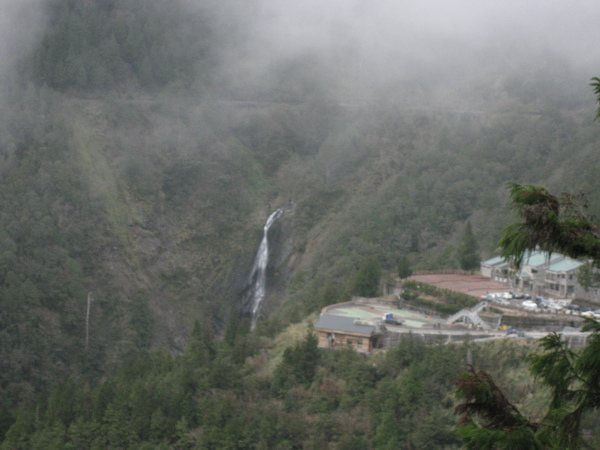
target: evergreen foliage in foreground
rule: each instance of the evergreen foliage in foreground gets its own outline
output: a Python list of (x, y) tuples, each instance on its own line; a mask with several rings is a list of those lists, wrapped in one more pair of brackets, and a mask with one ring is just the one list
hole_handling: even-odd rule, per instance
[[(196, 326), (185, 353), (176, 357), (163, 353), (143, 353), (125, 365), (116, 375), (97, 385), (79, 381), (66, 382), (54, 389), (51, 395), (23, 405), (12, 419), (1, 448), (179, 448), (401, 448), (440, 449), (458, 448), (462, 445), (454, 432), (452, 381), (463, 366), (467, 345), (425, 344), (417, 338), (407, 337), (388, 352), (365, 358), (350, 350), (317, 351), (315, 335), (309, 333), (285, 351), (282, 359), (271, 372), (257, 342), (255, 334), (231, 333), (228, 340), (216, 340), (200, 326)], [(470, 346), (474, 359), (482, 367), (497, 374), (504, 383), (521, 366), (529, 348), (514, 340)], [(532, 398), (535, 386), (527, 376), (521, 386), (511, 386), (510, 395), (526, 390), (525, 398)]]
[(548, 408), (541, 420), (528, 419), (507, 398), (488, 373), (471, 368), (457, 379), (457, 395), (463, 402), (456, 407), (456, 412), (462, 415), (458, 430), (468, 449), (565, 449), (596, 448), (590, 439), (597, 439), (582, 428), (586, 417), (598, 411), (600, 405), (600, 323), (588, 318), (582, 331), (591, 331), (587, 346), (579, 352), (571, 350), (558, 334), (551, 334), (540, 340), (542, 353), (528, 356), (532, 374), (546, 387), (550, 389), (551, 396)]
[(549, 252), (559, 252), (573, 258), (589, 259), (597, 266), (600, 262), (600, 233), (598, 228), (585, 213), (586, 203), (584, 196), (573, 196), (565, 193), (558, 197), (549, 193), (545, 188), (538, 186), (508, 183), (512, 207), (524, 221), (507, 226), (503, 232), (503, 236), (499, 244), (502, 249), (502, 255), (514, 262), (516, 267), (520, 267), (525, 253), (539, 248)]
[[(539, 422), (527, 418), (512, 405), (487, 373), (470, 369), (457, 380), (457, 394), (463, 401), (455, 410), (463, 415), (458, 432), (470, 449), (501, 449), (523, 448), (540, 449), (544, 448), (563, 449), (596, 448), (586, 438), (582, 425), (586, 414), (596, 413), (600, 407), (600, 323), (587, 318), (582, 332), (591, 332), (587, 345), (581, 352), (574, 352), (557, 332), (540, 339), (543, 352), (529, 356), (531, 372), (551, 392), (551, 400), (544, 416)], [(564, 194), (559, 198), (552, 195), (543, 187), (509, 184), (512, 206), (525, 221), (507, 227), (500, 243), (504, 256), (511, 259), (517, 267), (521, 265), (525, 252), (540, 248), (549, 252), (558, 251), (574, 258), (589, 259), (594, 266), (600, 262), (600, 236), (598, 229), (584, 212), (585, 204), (581, 195), (577, 202), (572, 195)]]

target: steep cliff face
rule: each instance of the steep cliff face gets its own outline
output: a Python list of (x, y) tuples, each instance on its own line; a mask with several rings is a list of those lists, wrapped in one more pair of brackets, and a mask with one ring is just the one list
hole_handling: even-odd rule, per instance
[(265, 295), (258, 313), (258, 320), (269, 316), (273, 311), (279, 307), (286, 296), (286, 288), (294, 277), (299, 266), (301, 256), (295, 244), (297, 237), (294, 233), (293, 225), (294, 215), (294, 203), (290, 201), (281, 206), (282, 215), (273, 224), (268, 231), (269, 255), (268, 264), (266, 268), (266, 288)]
[[(59, 366), (73, 374), (100, 371), (143, 348), (164, 347), (172, 351), (183, 351), (194, 320), (206, 323), (219, 333), (235, 301), (255, 248), (251, 238), (260, 224), (254, 213), (260, 200), (261, 180), (256, 181), (253, 156), (233, 140), (214, 136), (214, 128), (203, 119), (204, 108), (196, 107), (172, 114), (173, 104), (132, 100), (109, 101), (74, 98), (42, 90), (14, 105), (7, 119), (11, 132), (2, 135), (3, 173), (0, 179), (2, 220), (2, 267), (0, 283), (4, 305), (0, 314), (0, 333), (4, 334), (2, 360), (14, 362), (17, 350), (30, 365), (43, 367), (19, 382), (23, 368), (10, 362), (2, 376), (9, 397), (18, 398), (34, 387), (49, 383)], [(85, 323), (88, 294), (92, 298), (88, 327)], [(182, 124), (179, 117), (187, 117), (189, 123)], [(86, 333), (89, 337), (89, 347), (84, 346)], [(40, 120), (40, 110), (49, 112)], [(26, 335), (30, 344), (23, 344)]]

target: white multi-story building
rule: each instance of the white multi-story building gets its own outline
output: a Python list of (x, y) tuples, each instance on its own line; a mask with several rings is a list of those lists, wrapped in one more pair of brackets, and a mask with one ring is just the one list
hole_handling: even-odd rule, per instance
[(577, 274), (580, 267), (585, 263), (575, 260), (569, 258), (565, 258), (548, 266), (545, 275), (546, 294), (567, 298), (574, 298), (575, 296), (577, 283)]
[(512, 272), (509, 263), (503, 258), (499, 256), (491, 258), (481, 263), (481, 274), (494, 280), (507, 283), (513, 288), (537, 296), (550, 296), (562, 298), (582, 298), (593, 300), (600, 298), (600, 286), (595, 286), (586, 291), (578, 282), (577, 277), (579, 269), (586, 263), (566, 257), (561, 254), (535, 251), (524, 256), (521, 271), (517, 273)]
[(516, 288), (525, 291), (530, 292), (534, 295), (544, 295), (546, 287), (545, 278), (546, 272), (549, 266), (565, 259), (564, 255), (555, 253), (551, 254), (544, 252), (534, 251), (524, 257), (521, 272), (511, 280), (511, 285)]

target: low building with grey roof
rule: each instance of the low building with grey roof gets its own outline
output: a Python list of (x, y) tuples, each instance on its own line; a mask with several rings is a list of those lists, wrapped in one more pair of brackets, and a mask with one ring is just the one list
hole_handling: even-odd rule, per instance
[(326, 314), (322, 314), (314, 327), (318, 335), (318, 348), (332, 348), (349, 347), (359, 352), (369, 352), (380, 346), (382, 333), (379, 326), (373, 322), (347, 317)]

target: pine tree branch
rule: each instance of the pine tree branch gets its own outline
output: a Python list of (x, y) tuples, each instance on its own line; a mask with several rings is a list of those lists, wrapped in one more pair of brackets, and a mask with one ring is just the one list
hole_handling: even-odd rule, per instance
[(599, 230), (584, 213), (586, 203), (582, 194), (577, 197), (567, 194), (563, 194), (560, 199), (548, 192), (545, 188), (531, 185), (521, 185), (514, 183), (508, 183), (510, 194), (510, 206), (524, 221), (505, 227), (499, 244), (502, 256), (511, 261), (517, 270), (521, 267), (525, 253), (539, 249), (552, 253), (557, 252), (576, 259), (580, 258), (591, 259), (594, 265), (600, 265), (600, 234)]

